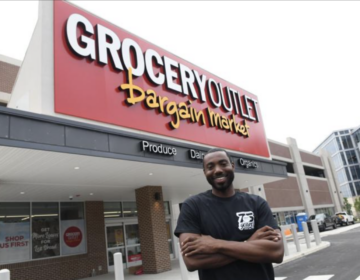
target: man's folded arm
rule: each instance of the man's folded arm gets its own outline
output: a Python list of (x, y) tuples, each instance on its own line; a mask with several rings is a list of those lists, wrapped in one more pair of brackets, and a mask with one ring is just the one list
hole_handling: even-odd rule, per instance
[[(183, 256), (184, 261), (188, 270), (193, 271), (200, 269), (205, 269), (218, 268), (227, 265), (237, 260), (235, 258), (222, 254), (214, 253), (216, 254), (197, 254), (190, 257)], [(183, 233), (179, 236), (180, 246), (182, 248), (182, 244), (185, 240), (189, 240), (189, 239), (193, 240), (201, 237), (201, 234), (187, 233)]]
[[(211, 255), (220, 254), (220, 257), (224, 255), (231, 258), (256, 263), (281, 263), (283, 259), (284, 249), (283, 244), (279, 238), (273, 239), (262, 238), (254, 239), (250, 238), (250, 242), (224, 241), (226, 240), (215, 239), (210, 236), (199, 236), (196, 238), (189, 238), (183, 239), (182, 248), (184, 259), (188, 258), (192, 260), (193, 256), (205, 254), (206, 255)], [(280, 236), (279, 230), (272, 230), (275, 236)]]
[(280, 240), (276, 242), (268, 240), (256, 240), (244, 243), (240, 242), (229, 241), (219, 240), (217, 247), (217, 253), (223, 254), (227, 256), (250, 262), (259, 263), (281, 263), (283, 259), (284, 251), (283, 244)]

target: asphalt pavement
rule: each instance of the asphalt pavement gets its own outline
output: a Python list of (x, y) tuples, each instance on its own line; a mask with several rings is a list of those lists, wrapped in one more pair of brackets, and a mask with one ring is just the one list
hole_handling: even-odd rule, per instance
[(324, 241), (330, 242), (331, 246), (320, 251), (314, 253), (305, 257), (299, 258), (288, 263), (275, 268), (275, 274), (278, 280), (313, 280), (317, 279), (326, 280), (360, 280), (360, 223), (352, 226), (342, 227), (335, 230), (329, 230), (321, 233), (322, 239)]

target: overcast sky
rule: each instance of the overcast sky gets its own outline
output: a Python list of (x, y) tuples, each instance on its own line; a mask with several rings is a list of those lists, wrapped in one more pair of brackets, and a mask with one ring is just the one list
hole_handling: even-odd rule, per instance
[[(73, 1), (77, 5), (190, 62), (258, 96), (268, 139), (286, 143), (286, 137), (296, 138), (299, 148), (311, 151), (334, 130), (356, 127), (360, 125), (360, 2), (312, 2), (308, 1), (252, 2), (219, 2), (213, 1), (163, 2), (77, 1)], [(37, 19), (38, 1), (0, 1), (0, 54), (23, 60)]]

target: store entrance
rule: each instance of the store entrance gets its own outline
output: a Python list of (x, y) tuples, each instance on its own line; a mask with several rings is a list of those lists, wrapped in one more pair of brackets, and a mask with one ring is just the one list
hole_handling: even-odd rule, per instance
[[(137, 221), (128, 221), (124, 222), (120, 222), (115, 224), (108, 224), (105, 229), (106, 233), (107, 252), (108, 260), (108, 271), (114, 271), (114, 254), (121, 251), (123, 258), (123, 264), (124, 268), (128, 268), (133, 266), (137, 266), (142, 264), (142, 260), (140, 242), (139, 231)], [(174, 258), (173, 249), (173, 244), (171, 236), (171, 224), (170, 220), (166, 220), (166, 227), (168, 238), (168, 243), (169, 247), (170, 257), (172, 259)]]
[(107, 225), (106, 228), (107, 256), (108, 254), (108, 267), (109, 271), (114, 271), (114, 254), (121, 251), (123, 258), (123, 265), (125, 269), (132, 266), (142, 265), (140, 242), (138, 227), (138, 224), (134, 223), (120, 223), (115, 225)]

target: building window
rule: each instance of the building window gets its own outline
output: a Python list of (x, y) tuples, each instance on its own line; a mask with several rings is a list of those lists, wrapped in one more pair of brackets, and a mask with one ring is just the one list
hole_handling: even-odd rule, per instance
[(121, 202), (104, 202), (104, 218), (118, 218), (122, 217), (122, 209)]
[(357, 130), (357, 131), (353, 133), (355, 142), (358, 143), (360, 142), (360, 130)]
[(353, 180), (359, 180), (360, 178), (360, 170), (359, 166), (350, 166), (351, 173), (353, 178)]
[(334, 139), (330, 141), (324, 148), (330, 155), (332, 155), (341, 149), (337, 147), (336, 140)]
[(343, 182), (347, 182), (346, 174), (345, 173), (344, 168), (341, 169), (336, 172), (337, 173), (337, 177), (340, 184), (345, 183)]
[(309, 176), (325, 178), (324, 170), (312, 167), (307, 166), (303, 166), (304, 168), (305, 175)]
[(349, 186), (351, 193), (352, 196), (356, 196), (356, 193), (354, 188), (353, 183), (349, 183)]
[[(84, 213), (84, 203), (78, 202), (66, 202), (62, 203), (54, 202), (36, 202), (32, 203), (0, 203), (0, 263), (15, 263), (25, 261), (70, 255), (86, 253), (86, 239)], [(58, 214), (61, 213), (61, 220)]]
[(358, 181), (354, 183), (355, 185), (356, 192), (356, 196), (360, 196), (360, 182)]
[(123, 202), (123, 209), (124, 217), (136, 217), (137, 215), (137, 207), (136, 202), (132, 201), (130, 202)]
[(338, 145), (338, 150), (343, 150), (342, 147), (339, 137), (336, 137), (337, 147)]
[(341, 192), (343, 196), (343, 197), (347, 197), (347, 198), (352, 196), (350, 190), (349, 186), (347, 183), (346, 185), (340, 186)]
[(344, 169), (346, 173), (346, 176), (348, 181), (352, 181), (352, 179), (350, 175), (349, 169), (350, 168), (346, 167)]
[(0, 263), (15, 263), (30, 260), (30, 203), (0, 203)]
[(55, 202), (38, 202), (32, 204), (32, 258), (36, 259), (53, 257), (61, 255), (60, 254), (59, 223), (59, 204)]
[(358, 161), (355, 150), (349, 150), (351, 151), (346, 151), (346, 157), (349, 165), (353, 164), (357, 164), (358, 162)]
[(353, 148), (353, 146), (350, 135), (345, 135), (347, 136), (341, 136), (341, 138), (343, 145), (344, 149), (349, 149)]
[(62, 202), (60, 207), (61, 211), (61, 243), (62, 255), (72, 255), (77, 254), (86, 253), (86, 240), (85, 229), (84, 208), (84, 204), (80, 202)]

